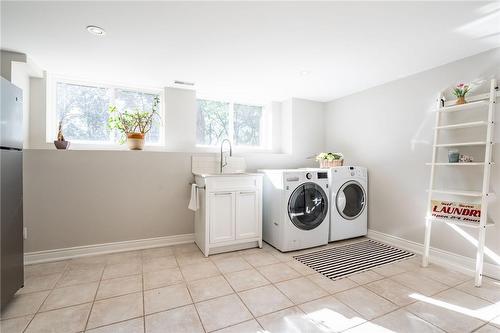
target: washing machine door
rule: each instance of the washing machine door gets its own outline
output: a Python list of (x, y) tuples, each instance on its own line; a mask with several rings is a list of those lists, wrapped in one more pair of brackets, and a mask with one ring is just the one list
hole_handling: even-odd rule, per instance
[(319, 185), (311, 182), (307, 182), (298, 186), (291, 194), (288, 204), (288, 214), (291, 221), (296, 227), (302, 230), (311, 230), (321, 225), (328, 213), (328, 202), (326, 193)]
[(353, 220), (360, 216), (365, 208), (366, 204), (366, 195), (365, 191), (360, 183), (354, 180), (350, 180), (342, 185), (338, 191), (336, 197), (335, 202), (338, 213), (346, 220)]

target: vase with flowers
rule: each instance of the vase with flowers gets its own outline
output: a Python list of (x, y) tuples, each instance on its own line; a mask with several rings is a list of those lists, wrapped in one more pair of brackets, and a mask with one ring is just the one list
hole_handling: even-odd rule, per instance
[(470, 85), (462, 83), (459, 83), (453, 90), (453, 95), (457, 96), (456, 105), (459, 105), (467, 103), (465, 99), (465, 97), (470, 91), (471, 90)]

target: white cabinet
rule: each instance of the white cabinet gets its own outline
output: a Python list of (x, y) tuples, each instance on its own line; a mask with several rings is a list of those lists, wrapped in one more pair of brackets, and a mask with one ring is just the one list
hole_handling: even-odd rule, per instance
[(210, 243), (212, 244), (234, 240), (235, 238), (235, 192), (215, 192), (213, 193), (209, 193), (209, 235)]
[(207, 257), (210, 253), (228, 251), (257, 246), (262, 247), (262, 176), (258, 174), (244, 174), (240, 175), (196, 176), (197, 183), (202, 190), (199, 190), (200, 202), (200, 207), (195, 216), (195, 241)]
[(235, 235), (236, 239), (254, 238), (258, 236), (259, 230), (259, 217), (258, 219), (259, 211), (258, 196), (257, 191), (241, 191), (236, 193), (235, 212), (236, 212), (235, 223), (236, 234)]

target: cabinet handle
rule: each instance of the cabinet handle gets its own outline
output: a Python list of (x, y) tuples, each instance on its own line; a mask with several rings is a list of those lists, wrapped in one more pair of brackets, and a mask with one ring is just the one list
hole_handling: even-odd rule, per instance
[(233, 193), (231, 192), (217, 192), (213, 194), (217, 195), (229, 195)]
[(256, 192), (254, 191), (248, 191), (244, 192), (238, 192), (241, 194), (253, 194)]

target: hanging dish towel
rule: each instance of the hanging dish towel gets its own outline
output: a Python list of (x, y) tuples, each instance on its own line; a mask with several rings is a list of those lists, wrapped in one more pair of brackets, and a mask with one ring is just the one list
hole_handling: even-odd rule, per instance
[(195, 184), (191, 184), (191, 194), (190, 201), (188, 207), (191, 210), (196, 211), (199, 209), (198, 194), (198, 186)]

